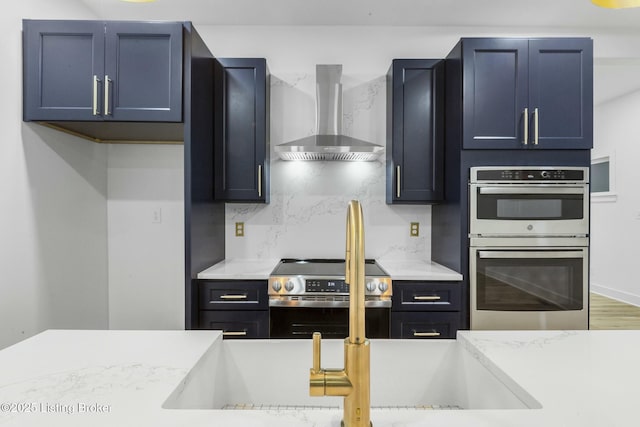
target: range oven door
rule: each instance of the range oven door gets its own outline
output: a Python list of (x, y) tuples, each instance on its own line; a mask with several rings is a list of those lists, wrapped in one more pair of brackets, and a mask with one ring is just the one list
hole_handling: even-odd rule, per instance
[(525, 248), (513, 247), (471, 247), (470, 252), (470, 265), (471, 329), (588, 329), (588, 247), (529, 247)]
[[(270, 338), (290, 338), (311, 339), (313, 332), (320, 332), (324, 338), (346, 338), (349, 334), (349, 309), (345, 307), (321, 307), (271, 306), (270, 311)], [(366, 308), (365, 319), (365, 331), (367, 338), (390, 338), (390, 308), (375, 307), (377, 308)]]
[(569, 185), (565, 184), (493, 184), (471, 183), (470, 188), (470, 234), (474, 236), (497, 236), (501, 235), (524, 236), (587, 236), (589, 228), (589, 198), (588, 185), (584, 184)]

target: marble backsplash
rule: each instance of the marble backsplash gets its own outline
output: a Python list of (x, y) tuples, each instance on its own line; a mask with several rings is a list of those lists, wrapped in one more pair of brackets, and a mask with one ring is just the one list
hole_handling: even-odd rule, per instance
[[(275, 145), (313, 134), (315, 130), (315, 80), (314, 69), (307, 73), (271, 76), (271, 117), (270, 121), (271, 179), (270, 204), (226, 204), (226, 258), (344, 257), (345, 243), (346, 213), (349, 200), (356, 199), (362, 203), (365, 222), (365, 250), (367, 258), (408, 259), (430, 259), (431, 207), (421, 205), (386, 205), (385, 200), (385, 161), (384, 154), (375, 162), (293, 162), (280, 160), (274, 152)], [(386, 112), (386, 87), (385, 76), (353, 76), (343, 69), (343, 132), (348, 135), (385, 146)], [(420, 237), (410, 237), (410, 222), (420, 222)], [(235, 222), (245, 222), (245, 233), (243, 237), (235, 237)]]

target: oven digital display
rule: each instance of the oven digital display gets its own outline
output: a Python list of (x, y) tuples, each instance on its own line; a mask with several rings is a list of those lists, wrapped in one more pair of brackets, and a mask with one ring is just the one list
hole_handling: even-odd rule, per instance
[(343, 280), (314, 279), (307, 279), (305, 282), (305, 292), (322, 293), (348, 293), (349, 289), (348, 284)]

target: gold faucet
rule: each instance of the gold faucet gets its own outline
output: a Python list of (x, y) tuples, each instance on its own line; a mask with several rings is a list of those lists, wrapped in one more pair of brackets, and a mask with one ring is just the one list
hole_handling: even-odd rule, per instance
[(349, 204), (347, 213), (346, 252), (345, 257), (346, 265), (345, 278), (349, 286), (349, 335), (344, 341), (345, 369), (322, 369), (320, 361), (321, 355), (321, 334), (316, 331), (313, 335), (313, 366), (310, 371), (310, 396), (344, 396), (343, 427), (370, 427), (370, 348), (369, 341), (365, 335), (365, 281), (364, 228), (362, 209), (358, 201), (352, 200)]

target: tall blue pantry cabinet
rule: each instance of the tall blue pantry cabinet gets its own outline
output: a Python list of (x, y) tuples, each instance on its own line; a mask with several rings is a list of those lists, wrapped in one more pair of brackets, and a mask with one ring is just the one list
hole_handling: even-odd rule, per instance
[(590, 166), (590, 150), (593, 145), (593, 53), (592, 40), (588, 38), (463, 38), (446, 57), (446, 84), (445, 202), (432, 207), (432, 260), (463, 274), (461, 328), (469, 328), (469, 234), (468, 193), (469, 168), (475, 166)]

